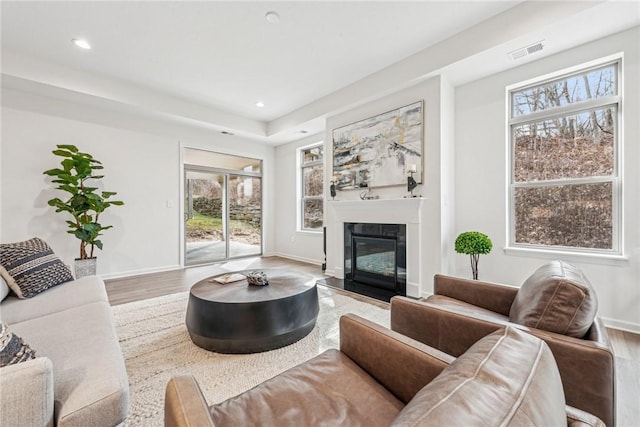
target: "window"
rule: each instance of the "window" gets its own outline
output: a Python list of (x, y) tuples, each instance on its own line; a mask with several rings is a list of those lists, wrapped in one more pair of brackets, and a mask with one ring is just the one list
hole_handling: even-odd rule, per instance
[(508, 90), (509, 114), (510, 189), (509, 194), (510, 218), (509, 247), (533, 248), (563, 251), (620, 254), (620, 207), (619, 146), (620, 80), (620, 61), (614, 61)]
[(322, 228), (323, 222), (323, 185), (324, 181), (323, 164), (323, 143), (320, 143), (299, 149), (300, 179), (300, 221), (302, 230), (314, 231), (318, 231)]

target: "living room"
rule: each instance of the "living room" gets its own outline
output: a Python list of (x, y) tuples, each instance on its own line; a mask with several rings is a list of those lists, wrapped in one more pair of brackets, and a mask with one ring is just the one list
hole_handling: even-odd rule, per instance
[[(312, 22), (336, 50), (341, 38), (352, 36), (390, 7), (389, 3), (348, 2), (344, 5), (309, 3), (194, 3), (182, 10), (178, 3), (166, 3), (2, 2), (2, 137), (0, 155), (0, 243), (21, 242), (36, 236), (45, 240), (65, 264), (72, 265), (77, 254), (77, 240), (67, 234), (64, 218), (46, 203), (53, 195), (53, 185), (42, 173), (59, 162), (51, 152), (57, 144), (73, 144), (103, 161), (106, 187), (126, 203), (101, 217), (114, 228), (103, 233), (104, 250), (98, 254), (98, 275), (105, 280), (181, 270), (185, 267), (184, 205), (184, 149), (196, 149), (261, 160), (262, 170), (261, 257), (277, 257), (316, 266), (326, 264), (326, 275), (343, 279), (342, 222), (335, 206), (372, 203), (361, 208), (391, 217), (408, 209), (401, 206), (408, 193), (406, 184), (370, 188), (363, 201), (361, 189), (339, 189), (334, 199), (330, 194), (334, 168), (334, 130), (418, 102), (423, 102), (421, 175), (414, 193), (420, 196), (419, 223), (410, 276), (407, 280), (406, 295), (420, 299), (434, 293), (432, 277), (437, 273), (470, 278), (469, 258), (455, 252), (454, 241), (461, 232), (477, 229), (492, 238), (493, 250), (480, 258), (479, 279), (518, 286), (547, 261), (562, 259), (584, 271), (598, 296), (598, 314), (607, 328), (640, 334), (640, 149), (640, 43), (640, 9), (637, 2), (483, 2), (442, 4), (427, 2), (400, 5), (392, 29), (375, 39), (392, 38), (407, 15), (423, 13), (425, 22), (439, 30), (398, 58), (385, 52), (386, 64), (362, 53), (363, 67), (339, 79), (340, 66), (327, 67), (329, 53), (321, 61), (283, 41), (302, 36), (289, 34), (290, 16), (297, 16), (296, 31)], [(611, 248), (605, 251), (540, 249), (514, 245), (511, 219), (508, 90), (608, 63), (619, 61), (620, 88), (616, 180)], [(307, 75), (305, 89), (288, 87), (287, 104), (276, 99), (282, 87), (265, 88), (262, 93), (238, 91), (233, 104), (222, 103), (232, 90), (207, 82), (207, 90), (222, 94), (212, 102), (195, 87), (180, 93), (170, 74), (179, 62), (195, 81), (208, 81), (207, 73), (194, 73), (203, 54), (232, 60), (245, 46), (264, 63), (301, 55), (300, 62), (314, 62), (323, 75)], [(156, 25), (171, 28), (173, 15), (190, 17), (180, 25), (205, 30), (209, 19), (220, 25), (227, 13), (261, 27), (253, 34), (212, 52), (206, 45), (207, 37), (197, 31), (179, 37), (165, 49), (179, 56), (159, 55), (149, 39), (127, 40), (151, 30), (153, 20), (134, 32), (142, 16), (156, 17)], [(321, 142), (324, 149), (324, 224), (327, 228), (325, 257), (322, 228), (310, 232), (300, 227), (299, 150)], [(424, 12), (432, 6), (456, 19), (454, 26), (437, 26), (439, 19)], [(83, 53), (70, 43), (71, 37), (91, 37), (94, 27), (93, 49)], [(333, 28), (315, 20), (307, 7), (321, 17), (343, 14)], [(514, 60), (509, 54), (539, 44), (544, 48)], [(335, 74), (334, 86), (321, 86), (320, 78)], [(248, 88), (257, 71), (253, 69), (241, 76)], [(276, 23), (268, 22), (265, 13), (277, 11)], [(358, 18), (349, 31), (346, 20)]]

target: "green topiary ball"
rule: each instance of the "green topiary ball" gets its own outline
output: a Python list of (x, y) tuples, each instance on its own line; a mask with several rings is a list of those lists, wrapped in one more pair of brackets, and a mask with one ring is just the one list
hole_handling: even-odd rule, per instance
[(492, 248), (492, 243), (489, 237), (482, 233), (474, 231), (461, 233), (455, 240), (455, 250), (457, 253), (474, 255), (475, 254), (489, 254)]

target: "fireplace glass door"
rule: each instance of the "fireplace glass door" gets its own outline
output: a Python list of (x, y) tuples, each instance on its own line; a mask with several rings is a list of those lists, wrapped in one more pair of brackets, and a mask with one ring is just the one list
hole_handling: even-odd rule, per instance
[(391, 290), (395, 290), (397, 282), (397, 262), (396, 239), (394, 238), (359, 236), (353, 235), (352, 253), (352, 274), (353, 280), (374, 285)]

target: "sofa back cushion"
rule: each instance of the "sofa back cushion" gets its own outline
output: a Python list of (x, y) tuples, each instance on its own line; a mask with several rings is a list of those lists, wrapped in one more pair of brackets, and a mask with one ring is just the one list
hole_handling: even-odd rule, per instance
[(509, 327), (499, 330), (481, 339), (443, 371), (439, 376), (419, 391), (395, 419), (392, 426), (437, 426), (448, 425), (471, 426), (500, 425), (508, 426), (527, 425), (549, 426), (566, 425), (565, 400), (560, 376), (552, 353), (543, 341), (527, 333)]
[(537, 269), (524, 283), (517, 293), (510, 310), (509, 317), (510, 321), (530, 327), (566, 335), (578, 338), (583, 338), (593, 323), (597, 310), (597, 298), (589, 282), (579, 269), (570, 264), (560, 261), (553, 261)]

